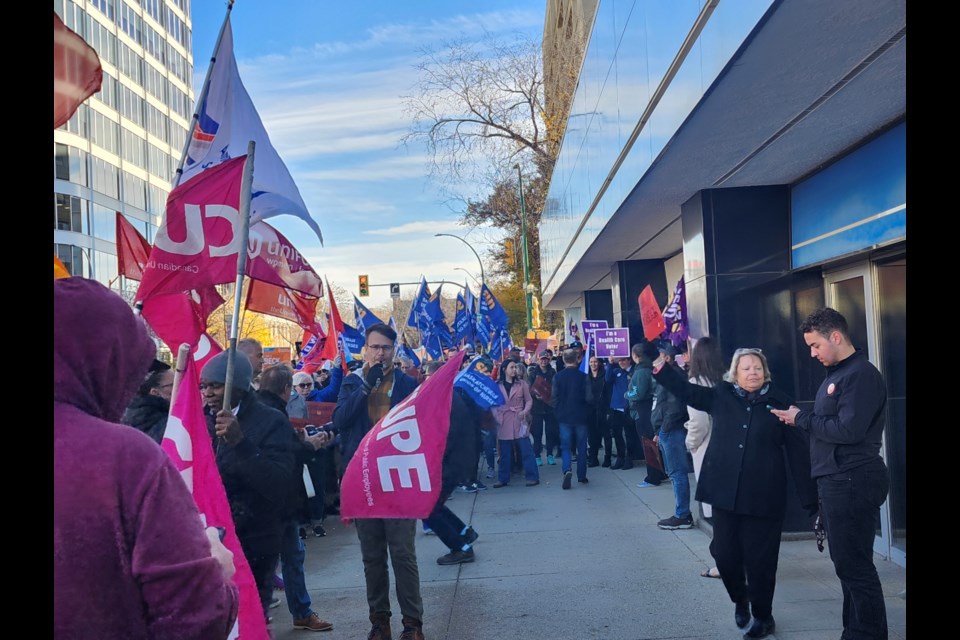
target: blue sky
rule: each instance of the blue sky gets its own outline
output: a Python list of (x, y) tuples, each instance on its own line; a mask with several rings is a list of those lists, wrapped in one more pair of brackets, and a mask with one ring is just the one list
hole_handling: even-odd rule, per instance
[[(478, 262), (468, 248), (453, 238), (435, 238), (433, 233), (452, 233), (463, 236), (468, 230), (455, 224), (458, 215), (429, 177), (429, 157), (424, 147), (402, 145), (400, 141), (411, 125), (402, 108), (402, 96), (411, 93), (418, 77), (415, 67), (421, 47), (439, 48), (454, 38), (478, 39), (485, 32), (507, 36), (517, 31), (541, 38), (546, 0), (428, 1), (365, 1), (342, 3), (313, 0), (236, 0), (232, 13), (235, 53), (243, 81), (278, 152), (285, 161), (309, 209), (324, 233), (324, 248), (303, 222), (288, 216), (270, 220), (329, 281), (356, 293), (358, 273), (368, 274), (371, 284), (417, 281), (422, 273), (430, 280), (448, 279), (463, 282), (466, 276), (457, 266), (478, 274)], [(193, 0), (194, 90), (199, 93), (226, 9), (224, 0)], [(477, 230), (466, 237), (481, 254), (494, 235)], [(387, 287), (372, 287), (368, 307), (390, 300)], [(411, 287), (404, 289), (405, 297), (413, 294)]]

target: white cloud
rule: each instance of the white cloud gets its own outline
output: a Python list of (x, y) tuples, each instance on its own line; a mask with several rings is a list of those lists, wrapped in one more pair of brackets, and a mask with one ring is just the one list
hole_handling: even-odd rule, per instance
[(425, 221), (416, 221), (397, 226), (386, 228), (363, 231), (366, 235), (400, 235), (417, 233), (418, 234), (428, 234), (431, 236), (437, 233), (454, 232), (459, 231), (458, 235), (462, 235), (464, 228), (452, 220), (429, 220)]

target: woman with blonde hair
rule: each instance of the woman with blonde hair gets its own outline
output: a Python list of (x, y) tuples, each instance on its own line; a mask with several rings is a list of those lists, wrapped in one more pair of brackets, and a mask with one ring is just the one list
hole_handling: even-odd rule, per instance
[(791, 399), (772, 385), (769, 367), (761, 349), (736, 349), (725, 379), (711, 388), (691, 384), (659, 357), (654, 363), (654, 378), (682, 402), (711, 416), (713, 421), (710, 443), (704, 457), (695, 499), (713, 506), (713, 538), (710, 548), (728, 595), (735, 604), (735, 623), (742, 629), (750, 625), (744, 638), (765, 638), (776, 629), (772, 609), (782, 526), (786, 509), (786, 455), (803, 507), (816, 509), (816, 488), (810, 477), (809, 441), (805, 432), (783, 425), (769, 409), (790, 407)]

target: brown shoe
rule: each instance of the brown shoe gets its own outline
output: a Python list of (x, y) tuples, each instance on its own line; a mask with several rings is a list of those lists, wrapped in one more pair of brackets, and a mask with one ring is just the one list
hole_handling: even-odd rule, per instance
[(372, 627), (368, 635), (367, 640), (392, 640), (392, 636), (390, 626), (390, 615), (385, 613), (373, 613), (369, 615)]
[(404, 615), (402, 619), (403, 625), (403, 631), (398, 640), (425, 640), (422, 631), (422, 621)]
[(293, 627), (296, 629), (304, 629), (314, 631), (328, 631), (333, 629), (333, 624), (322, 619), (315, 613), (311, 613), (308, 617), (300, 619), (293, 619)]

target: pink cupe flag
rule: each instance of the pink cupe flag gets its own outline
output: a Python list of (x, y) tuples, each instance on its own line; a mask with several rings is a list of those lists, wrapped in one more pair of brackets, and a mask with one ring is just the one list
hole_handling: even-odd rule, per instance
[(240, 597), (238, 619), (228, 638), (238, 640), (267, 640), (269, 636), (264, 619), (256, 584), (236, 534), (227, 497), (217, 466), (202, 408), (198, 385), (197, 366), (192, 359), (188, 359), (187, 367), (180, 380), (161, 446), (173, 461), (191, 492), (205, 525), (225, 528), (224, 545), (233, 553), (236, 570), (233, 580), (239, 589)]
[(341, 515), (344, 520), (362, 518), (427, 518), (439, 499), (443, 456), (449, 431), (453, 384), (465, 354), (461, 351), (407, 397), (390, 410), (363, 438), (348, 465), (341, 483)]
[(207, 321), (210, 314), (224, 302), (214, 286), (209, 285), (197, 291), (195, 290), (154, 295), (143, 302), (141, 313), (146, 321), (161, 340), (174, 350), (181, 344), (190, 344), (192, 357), (197, 364), (198, 371), (212, 357), (224, 350), (206, 331)]

